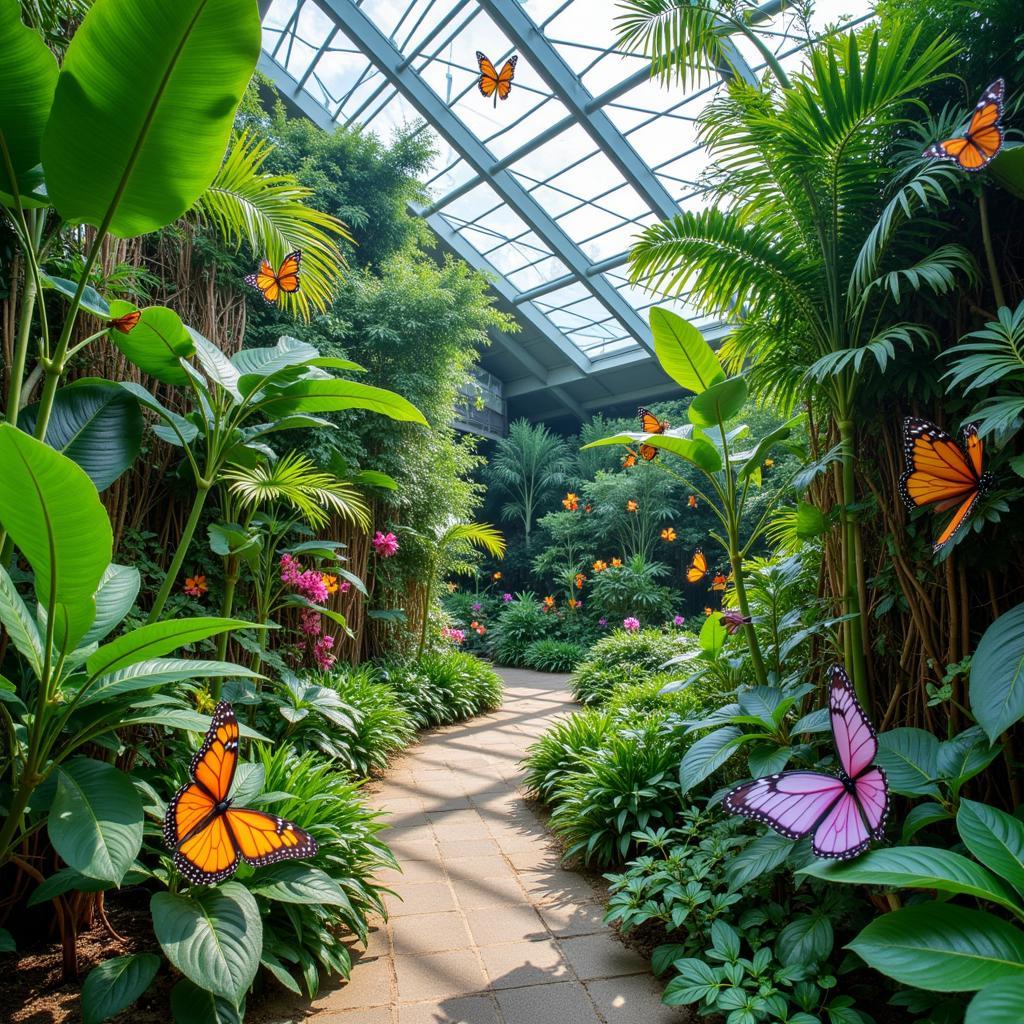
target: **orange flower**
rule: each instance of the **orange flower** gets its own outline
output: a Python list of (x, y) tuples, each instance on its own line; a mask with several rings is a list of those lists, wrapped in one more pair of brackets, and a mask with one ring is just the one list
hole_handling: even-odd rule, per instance
[(593, 562), (593, 570), (595, 573), (603, 571), (608, 568), (607, 562), (600, 560)]
[(334, 575), (324, 573), (321, 577), (323, 583), (328, 594), (335, 594), (338, 590), (338, 584), (337, 577)]
[(631, 513), (635, 513), (639, 510), (639, 506), (636, 501), (631, 499), (632, 500), (627, 501), (626, 510)]
[(770, 468), (774, 466), (774, 460), (770, 458), (766, 458), (763, 464), (765, 468)]
[(482, 636), (486, 633), (486, 629), (483, 625), (476, 627), (476, 631), (478, 635)]
[(569, 492), (562, 500), (562, 504), (565, 509), (571, 511), (577, 511), (579, 506), (578, 503), (578, 497), (574, 492)]
[(713, 609), (710, 607), (706, 606), (704, 610), (705, 616), (709, 616), (713, 614)]
[(690, 495), (688, 498), (688, 506), (690, 509), (694, 509), (698, 507), (698, 501), (694, 495)]
[(676, 531), (671, 526), (661, 530), (661, 539), (668, 542), (672, 542), (677, 539)]
[(554, 597), (549, 595), (544, 597), (543, 602), (545, 609), (550, 609), (554, 607), (555, 603)]
[(622, 560), (618, 558), (613, 558), (611, 561), (611, 567), (621, 567), (622, 563)]
[(184, 593), (192, 597), (199, 598), (207, 592), (206, 576), (201, 574), (194, 577), (187, 578), (183, 589)]
[(586, 580), (586, 576), (581, 572), (576, 574), (575, 579), (575, 584), (577, 589), (581, 589), (585, 580)]
[(492, 579), (496, 582), (502, 580), (502, 572), (498, 571), (492, 574)]
[(727, 578), (721, 573), (719, 573), (714, 576), (712, 586), (712, 591), (724, 591), (726, 588)]
[(570, 609), (575, 609), (579, 602), (574, 598), (570, 598), (568, 602)]
[(475, 630), (479, 628), (479, 623), (475, 620), (471, 622), (470, 627)]

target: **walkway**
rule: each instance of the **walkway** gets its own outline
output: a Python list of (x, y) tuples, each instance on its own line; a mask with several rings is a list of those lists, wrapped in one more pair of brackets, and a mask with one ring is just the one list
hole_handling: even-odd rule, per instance
[(351, 984), (321, 994), (307, 1020), (322, 1024), (677, 1024), (687, 1016), (660, 1004), (661, 985), (651, 977), (646, 961), (620, 943), (602, 922), (602, 906), (587, 879), (561, 868), (547, 831), (516, 789), (521, 777), (517, 764), (527, 747), (557, 716), (573, 707), (564, 676), (505, 669), (505, 705), (492, 714), (428, 733), (373, 789), (375, 804), (391, 813), (392, 828), (385, 834), (403, 869), (383, 879), (398, 895), (388, 900), (389, 919), (372, 934), (367, 951), (355, 953)]

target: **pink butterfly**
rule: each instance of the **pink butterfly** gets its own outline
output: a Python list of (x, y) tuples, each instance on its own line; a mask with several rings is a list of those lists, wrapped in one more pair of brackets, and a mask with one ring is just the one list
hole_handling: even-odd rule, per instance
[(789, 839), (799, 839), (813, 831), (812, 850), (816, 856), (843, 860), (855, 857), (883, 834), (890, 802), (884, 770), (872, 765), (878, 749), (876, 733), (857, 699), (850, 680), (841, 666), (833, 665), (829, 671), (829, 710), (834, 742), (841, 766), (838, 776), (816, 771), (795, 770), (769, 776), (736, 787), (725, 796), (723, 804), (727, 811), (764, 823)]

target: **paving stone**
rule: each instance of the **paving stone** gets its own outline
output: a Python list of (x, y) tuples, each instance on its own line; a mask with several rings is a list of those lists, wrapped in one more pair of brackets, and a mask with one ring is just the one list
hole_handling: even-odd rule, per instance
[(397, 895), (386, 896), (385, 900), (389, 916), (394, 917), (438, 913), (455, 910), (456, 906), (451, 892), (447, 884), (432, 883), (428, 882), (408, 884), (393, 887)]
[(501, 989), (551, 984), (564, 981), (570, 976), (568, 966), (556, 943), (548, 939), (536, 941), (521, 941), (492, 946), (481, 947), (479, 951), (492, 988)]
[(564, 937), (608, 933), (608, 926), (603, 923), (604, 906), (599, 903), (568, 903), (538, 904), (537, 909), (546, 926), (555, 936)]
[[(571, 982), (497, 991), (496, 996), (505, 1024), (601, 1024), (582, 984)], [(632, 1024), (646, 1024), (642, 1020)]]
[(526, 898), (523, 889), (512, 876), (493, 879), (478, 879), (473, 882), (462, 880), (456, 890), (456, 896), (460, 906), (465, 910), (478, 908), (522, 903)]
[(533, 907), (528, 904), (513, 904), (504, 906), (476, 908), (465, 912), (465, 917), (472, 937), (478, 947), (500, 944), (516, 941), (546, 940), (550, 937), (542, 921)]
[(404, 916), (397, 916), (392, 919), (392, 943), (396, 955), (420, 954), (470, 948), (474, 945), (462, 914), (451, 912)]
[(666, 1006), (661, 1001), (662, 983), (648, 974), (617, 978), (587, 981), (586, 989), (607, 1024), (680, 1024), (693, 1018), (688, 1008)]
[(501, 851), (497, 843), (491, 838), (483, 839), (439, 840), (438, 844), (440, 859), (444, 862), (451, 860), (495, 856), (500, 856)]
[[(371, 1008), (363, 1008), (339, 1012), (326, 1011), (322, 1014), (317, 1014), (314, 1019), (317, 1024), (393, 1024), (393, 1011), (391, 1007), (383, 1006)], [(294, 1024), (300, 1024), (302, 1018), (296, 1020)]]
[(398, 1024), (501, 1024), (496, 1003), (492, 995), (453, 998), (437, 1002), (405, 1004), (398, 1007)]
[(600, 978), (614, 978), (648, 971), (648, 964), (640, 955), (626, 947), (613, 936), (609, 930), (600, 934), (560, 939), (558, 944), (578, 977), (584, 981)]
[(394, 883), (440, 882), (444, 880), (444, 870), (439, 860), (411, 860), (406, 858), (402, 860), (398, 869), (386, 868), (378, 872), (376, 876), (377, 880), (390, 887)]
[(396, 956), (395, 961), (399, 1001), (405, 1002), (444, 998), (482, 992), (486, 987), (486, 978), (474, 952), (464, 950), (429, 954), (420, 956)]
[(391, 962), (385, 957), (363, 957), (353, 964), (350, 980), (343, 985), (324, 994), (311, 1005), (313, 1009), (319, 1011), (336, 1011), (369, 1008), (377, 1006), (389, 1007), (392, 1003), (391, 974)]

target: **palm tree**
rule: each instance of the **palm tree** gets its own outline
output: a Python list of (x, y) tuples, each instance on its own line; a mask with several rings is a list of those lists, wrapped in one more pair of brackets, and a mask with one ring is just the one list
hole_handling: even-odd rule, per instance
[(437, 575), (442, 565), (447, 563), (451, 571), (467, 574), (472, 572), (473, 567), (466, 557), (476, 548), (485, 551), (493, 557), (502, 558), (507, 547), (501, 532), (489, 524), (450, 522), (445, 526), (436, 527), (434, 538), (418, 535), (426, 544), (428, 549), (422, 617), (421, 632), (417, 655), (422, 655), (425, 646), (430, 609)]
[(495, 454), (485, 471), (489, 481), (510, 497), (500, 510), (503, 520), (522, 522), (526, 547), (530, 545), (532, 527), (545, 499), (550, 497), (554, 489), (565, 483), (572, 464), (572, 452), (567, 442), (551, 432), (542, 424), (530, 424), (525, 418), (511, 423), (507, 437), (498, 442)]
[[(883, 371), (897, 348), (929, 340), (926, 329), (895, 317), (901, 297), (913, 292), (951, 290), (960, 274), (974, 274), (973, 258), (961, 245), (916, 249), (913, 244), (893, 245), (897, 234), (917, 209), (943, 201), (953, 179), (949, 169), (927, 166), (886, 202), (892, 171), (881, 146), (907, 114), (915, 93), (940, 78), (956, 47), (949, 39), (921, 45), (917, 29), (898, 28), (883, 39), (876, 30), (833, 37), (812, 46), (805, 71), (793, 82), (783, 73), (755, 87), (735, 78), (702, 117), (702, 136), (716, 162), (707, 208), (645, 229), (632, 253), (632, 279), (673, 294), (690, 287), (690, 299), (705, 313), (731, 320), (737, 325), (723, 352), (733, 367), (748, 366), (751, 386), (759, 396), (790, 406), (800, 397), (825, 400), (842, 448), (834, 469), (839, 500), (843, 575), (844, 655), (862, 700), (868, 699), (863, 618), (866, 596), (856, 517), (854, 404), (864, 371), (873, 366)], [(721, 11), (707, 0), (626, 0), (622, 41), (642, 45), (651, 53), (655, 71), (667, 76), (674, 67), (723, 58)]]

